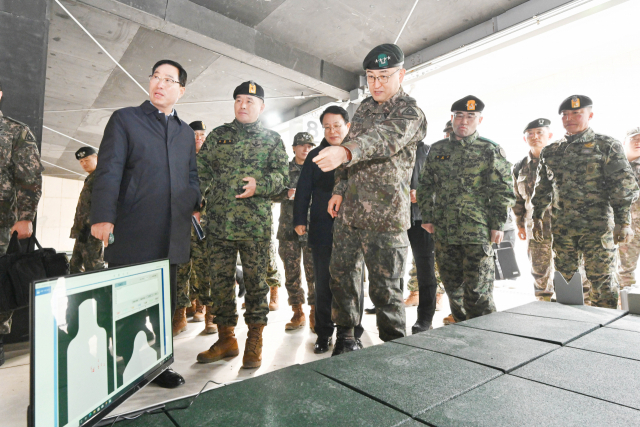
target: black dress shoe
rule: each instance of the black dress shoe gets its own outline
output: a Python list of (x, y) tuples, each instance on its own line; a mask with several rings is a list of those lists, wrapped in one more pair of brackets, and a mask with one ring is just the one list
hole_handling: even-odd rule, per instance
[(319, 354), (326, 353), (329, 349), (329, 347), (332, 343), (332, 338), (331, 336), (327, 337), (321, 337), (319, 336), (316, 341), (316, 342), (314, 346), (314, 353)]
[(172, 389), (184, 384), (185, 384), (184, 378), (178, 373), (174, 371), (170, 368), (168, 368), (154, 379), (153, 382), (160, 387)]
[(351, 338), (338, 337), (332, 353), (332, 357), (338, 355), (349, 352), (354, 351), (360, 350), (360, 349), (355, 339)]
[(365, 308), (364, 311), (367, 314), (376, 314), (376, 310), (375, 306), (370, 308)]
[(356, 338), (356, 345), (360, 348), (358, 349), (363, 349), (364, 347), (362, 342), (360, 338)]
[(433, 329), (431, 322), (422, 321), (422, 323), (419, 319), (412, 327), (412, 334), (416, 334), (422, 332)]

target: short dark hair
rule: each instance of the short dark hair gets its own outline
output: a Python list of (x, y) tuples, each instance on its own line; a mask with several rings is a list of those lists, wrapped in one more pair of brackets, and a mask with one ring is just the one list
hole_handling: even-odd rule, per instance
[(179, 73), (178, 78), (180, 86), (185, 87), (187, 79), (187, 73), (185, 69), (178, 63), (172, 60), (165, 59), (159, 61), (153, 66), (152, 71), (152, 76), (156, 72), (157, 68), (162, 65), (167, 64), (172, 66), (178, 69)]
[(349, 115), (347, 111), (343, 108), (339, 106), (335, 105), (332, 105), (325, 109), (323, 113), (321, 114), (320, 119), (320, 123), (323, 124), (323, 119), (326, 114), (332, 114), (341, 115), (346, 123), (349, 123)]

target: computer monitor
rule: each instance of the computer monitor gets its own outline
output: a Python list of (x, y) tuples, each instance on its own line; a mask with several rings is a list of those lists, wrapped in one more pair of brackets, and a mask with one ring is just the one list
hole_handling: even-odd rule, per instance
[(31, 369), (29, 423), (31, 427), (92, 426), (154, 378), (173, 362), (169, 260), (163, 260), (34, 282), (31, 299)]

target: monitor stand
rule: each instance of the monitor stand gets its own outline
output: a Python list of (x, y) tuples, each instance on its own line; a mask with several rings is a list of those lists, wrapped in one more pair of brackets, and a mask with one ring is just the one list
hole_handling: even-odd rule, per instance
[(105, 427), (115, 425), (118, 421), (132, 420), (140, 417), (147, 414), (157, 414), (164, 413), (165, 415), (171, 422), (175, 427), (181, 427), (180, 425), (171, 415), (164, 404), (159, 404), (147, 408), (132, 412), (124, 414), (119, 415), (113, 418), (104, 419), (97, 423), (95, 427)]

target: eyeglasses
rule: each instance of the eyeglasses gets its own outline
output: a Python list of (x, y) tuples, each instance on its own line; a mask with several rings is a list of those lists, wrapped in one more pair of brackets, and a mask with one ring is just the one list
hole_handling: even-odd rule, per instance
[(343, 126), (343, 124), (334, 124), (333, 126), (329, 125), (327, 126), (323, 126), (324, 131), (327, 132), (334, 131), (339, 132)]
[(367, 81), (369, 84), (373, 84), (376, 80), (382, 84), (384, 84), (388, 83), (390, 77), (399, 72), (401, 68), (399, 68), (393, 73), (389, 75), (384, 75), (376, 77), (376, 76), (369, 74), (365, 77), (367, 77)]
[(179, 84), (179, 82), (169, 78), (163, 78), (159, 76), (155, 75), (150, 75), (149, 78), (150, 81), (153, 81), (154, 79), (159, 83), (160, 81), (164, 81), (166, 85)]
[(466, 113), (456, 112), (458, 113), (454, 113), (454, 118), (457, 119), (465, 119), (463, 118), (469, 119), (473, 119), (478, 116), (476, 113)]

